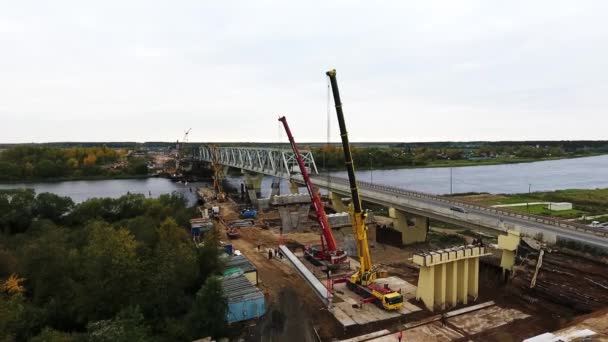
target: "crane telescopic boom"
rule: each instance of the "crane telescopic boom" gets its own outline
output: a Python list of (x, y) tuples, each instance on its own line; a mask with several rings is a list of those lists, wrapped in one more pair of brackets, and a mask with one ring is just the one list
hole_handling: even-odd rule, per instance
[(340, 129), (341, 138), (345, 159), (345, 165), (347, 170), (352, 200), (352, 206), (351, 210), (353, 234), (355, 235), (356, 246), (360, 262), (360, 268), (352, 275), (347, 283), (348, 288), (354, 291), (362, 296), (364, 301), (373, 302), (387, 310), (397, 310), (403, 306), (403, 297), (400, 293), (393, 290), (386, 286), (382, 286), (374, 282), (378, 276), (378, 272), (372, 263), (367, 238), (367, 227), (365, 221), (367, 214), (363, 210), (356, 179), (354, 165), (347, 132), (336, 77), (336, 70), (331, 70), (326, 73), (330, 80)]
[(336, 242), (331, 230), (323, 205), (316, 190), (314, 189), (308, 172), (306, 168), (296, 143), (289, 127), (285, 116), (279, 118), (283, 125), (291, 145), (293, 151), (296, 157), (297, 162), (301, 172), (315, 210), (316, 216), (322, 232), (325, 243), (329, 252), (337, 252), (337, 247)]
[(361, 201), (357, 185), (353, 161), (347, 132), (342, 107), (336, 76), (336, 70), (331, 70), (326, 73), (330, 80), (334, 100), (339, 124), (341, 138), (345, 159), (345, 164), (348, 175), (353, 207), (353, 218), (352, 222), (361, 266), (360, 270), (361, 276), (372, 269), (371, 257), (367, 240), (367, 227), (365, 223), (366, 214), (363, 210)]

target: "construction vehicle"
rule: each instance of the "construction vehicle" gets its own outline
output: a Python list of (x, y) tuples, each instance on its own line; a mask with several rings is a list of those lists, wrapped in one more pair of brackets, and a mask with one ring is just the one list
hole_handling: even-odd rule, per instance
[(240, 213), (240, 217), (243, 219), (253, 219), (257, 217), (257, 211), (254, 209), (246, 208), (248, 209), (242, 209)]
[(375, 281), (378, 277), (378, 270), (372, 263), (367, 237), (367, 227), (365, 222), (367, 214), (362, 208), (362, 204), (357, 185), (353, 160), (345, 123), (335, 70), (331, 70), (326, 73), (330, 80), (340, 130), (341, 138), (345, 160), (345, 165), (347, 170), (352, 199), (350, 207), (350, 212), (352, 219), (352, 227), (357, 251), (360, 263), (359, 269), (346, 280), (347, 287), (364, 298), (363, 302), (372, 302), (381, 307), (387, 310), (396, 310), (404, 306), (402, 294), (389, 288), (387, 285), (376, 284)]
[(347, 253), (337, 248), (337, 245), (327, 218), (324, 207), (316, 190), (312, 184), (309, 174), (287, 122), (284, 116), (279, 118), (283, 125), (289, 140), (301, 173), (305, 183), (313, 205), (318, 223), (321, 231), (321, 249), (311, 246), (305, 247), (305, 257), (318, 266), (324, 261), (328, 262), (333, 265), (344, 263), (347, 259)]

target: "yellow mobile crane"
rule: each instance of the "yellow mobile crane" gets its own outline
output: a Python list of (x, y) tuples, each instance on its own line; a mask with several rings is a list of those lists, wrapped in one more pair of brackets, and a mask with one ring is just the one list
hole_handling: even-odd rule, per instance
[(360, 263), (360, 267), (347, 281), (347, 287), (357, 293), (364, 298), (363, 302), (372, 302), (381, 307), (388, 310), (397, 310), (403, 306), (403, 298), (402, 294), (389, 288), (375, 283), (378, 273), (376, 268), (372, 263), (367, 237), (367, 228), (365, 221), (367, 214), (362, 208), (361, 200), (356, 181), (353, 161), (348, 137), (337, 82), (335, 70), (331, 70), (325, 73), (329, 77), (333, 94), (338, 120), (348, 176), (352, 199), (352, 203), (350, 207), (350, 212), (352, 219), (352, 227), (354, 235)]

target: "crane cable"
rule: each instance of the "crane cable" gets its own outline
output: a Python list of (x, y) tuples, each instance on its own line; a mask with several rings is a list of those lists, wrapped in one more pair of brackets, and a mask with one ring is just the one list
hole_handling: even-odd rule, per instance
[(330, 81), (328, 77), (326, 77), (327, 88), (326, 97), (326, 145), (323, 151), (323, 158), (324, 168), (327, 175), (328, 195), (329, 198), (329, 192), (330, 174), (329, 169), (327, 165), (328, 160), (327, 155), (331, 142), (331, 133), (330, 129), (331, 125), (330, 106), (331, 106), (330, 102), (331, 100), (330, 95), (331, 88)]

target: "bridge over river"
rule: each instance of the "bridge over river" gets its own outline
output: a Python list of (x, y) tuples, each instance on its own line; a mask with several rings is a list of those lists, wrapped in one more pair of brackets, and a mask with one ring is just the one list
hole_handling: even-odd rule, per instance
[[(569, 240), (593, 245), (608, 249), (608, 230), (591, 227), (585, 225), (542, 216), (524, 214), (506, 209), (468, 204), (451, 198), (393, 187), (358, 181), (362, 200), (391, 208), (390, 212), (395, 221), (395, 228), (402, 232), (404, 243), (418, 242), (425, 238), (429, 218), (471, 229), (489, 229), (503, 232), (509, 229), (514, 229), (531, 236), (542, 236), (544, 241), (553, 243), (559, 240)], [(249, 195), (255, 197), (256, 193), (260, 193), (261, 178), (265, 175), (288, 180), (293, 184), (304, 184), (293, 153), (290, 149), (243, 147), (220, 147), (216, 157), (222, 166), (242, 169), (247, 187), (252, 190)], [(337, 199), (342, 196), (351, 196), (347, 178), (319, 177), (312, 151), (303, 150), (302, 154), (307, 168), (314, 175), (312, 179), (315, 187), (328, 189), (334, 204), (339, 206)], [(211, 162), (213, 155), (211, 148), (201, 145), (196, 158), (202, 161)]]

